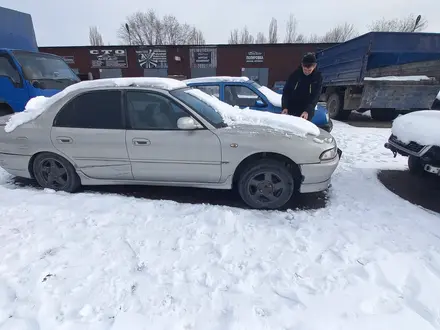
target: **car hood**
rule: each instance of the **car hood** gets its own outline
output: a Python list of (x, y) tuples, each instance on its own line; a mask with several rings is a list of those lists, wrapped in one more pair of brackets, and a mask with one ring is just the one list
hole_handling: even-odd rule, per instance
[(301, 132), (295, 133), (291, 131), (287, 130), (279, 129), (275, 129), (269, 126), (258, 125), (244, 124), (238, 124), (233, 126), (229, 126), (218, 130), (222, 134), (233, 136), (239, 136), (250, 137), (257, 136), (260, 138), (280, 139), (284, 138), (291, 139), (305, 139), (309, 140), (317, 139), (324, 140), (333, 139), (333, 137), (327, 132), (321, 129), (319, 129), (320, 134), (317, 136)]
[(333, 148), (335, 145), (335, 141), (329, 133), (321, 129), (319, 136), (309, 135), (296, 135), (291, 132), (258, 125), (249, 125), (242, 124), (231, 127), (227, 127), (215, 130), (216, 135), (218, 136), (224, 148), (225, 157), (231, 152), (229, 146), (233, 148), (239, 147), (240, 152), (244, 155), (250, 155), (257, 152), (272, 152), (284, 155), (288, 157), (298, 164), (313, 163), (318, 163), (320, 154), (326, 150)]

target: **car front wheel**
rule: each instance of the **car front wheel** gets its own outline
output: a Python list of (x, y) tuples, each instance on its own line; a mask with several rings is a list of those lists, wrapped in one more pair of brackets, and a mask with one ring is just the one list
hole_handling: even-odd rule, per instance
[(287, 204), (292, 197), (294, 192), (295, 184), (294, 178), (288, 169), (283, 163), (278, 161), (265, 159), (252, 164), (246, 169), (242, 173), (239, 179), (238, 186), (239, 194), (245, 203), (252, 208), (257, 209), (276, 209), (281, 208)]
[(52, 189), (57, 191), (74, 192), (80, 188), (81, 182), (73, 166), (67, 160), (60, 156), (52, 153), (41, 153), (36, 156), (33, 162), (33, 171), (35, 179), (41, 187)]

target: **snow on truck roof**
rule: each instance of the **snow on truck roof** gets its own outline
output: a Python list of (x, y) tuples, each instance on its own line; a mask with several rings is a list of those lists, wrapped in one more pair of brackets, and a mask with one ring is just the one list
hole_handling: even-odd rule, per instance
[(249, 81), (249, 78), (247, 77), (221, 76), (213, 76), (209, 77), (202, 77), (189, 79), (182, 81), (188, 84), (191, 83), (206, 83), (227, 82), (245, 82)]

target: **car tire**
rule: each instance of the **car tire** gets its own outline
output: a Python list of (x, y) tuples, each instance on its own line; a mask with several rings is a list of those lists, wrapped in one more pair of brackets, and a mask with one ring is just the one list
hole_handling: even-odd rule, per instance
[(426, 174), (426, 172), (424, 170), (424, 165), (425, 165), (422, 160), (418, 157), (413, 156), (409, 156), (408, 159), (408, 166), (410, 173), (416, 175), (421, 176)]
[(250, 207), (256, 209), (279, 209), (286, 205), (291, 199), (295, 189), (295, 180), (292, 174), (284, 163), (275, 160), (263, 159), (247, 167), (242, 173), (239, 178), (238, 185), (238, 191), (243, 201)]
[(343, 96), (337, 93), (332, 93), (329, 97), (326, 103), (327, 105), (327, 110), (331, 119), (340, 120), (347, 120), (351, 113), (351, 111), (349, 110), (343, 110)]
[(377, 121), (384, 121), (382, 122), (392, 121), (397, 118), (398, 114), (396, 110), (392, 109), (371, 109), (371, 118)]
[(6, 115), (13, 114), (13, 112), (9, 106), (5, 104), (0, 104), (0, 117), (2, 117)]
[(41, 153), (36, 156), (32, 164), (33, 174), (38, 184), (42, 187), (52, 189), (58, 191), (63, 191), (71, 193), (77, 191), (81, 185), (81, 181), (72, 164), (64, 158), (54, 153)]

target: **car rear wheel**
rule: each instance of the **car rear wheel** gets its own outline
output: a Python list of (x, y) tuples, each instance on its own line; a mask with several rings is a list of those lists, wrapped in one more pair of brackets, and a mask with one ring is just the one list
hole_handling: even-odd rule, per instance
[(81, 184), (80, 179), (71, 163), (62, 157), (52, 153), (41, 153), (35, 157), (32, 167), (35, 179), (41, 187), (52, 189), (58, 191), (73, 192), (77, 191)]
[(273, 160), (264, 159), (253, 164), (243, 171), (239, 179), (238, 186), (239, 194), (245, 203), (252, 208), (257, 209), (277, 209), (286, 205), (290, 200), (294, 192), (295, 184), (294, 178), (286, 166), (281, 162)]

